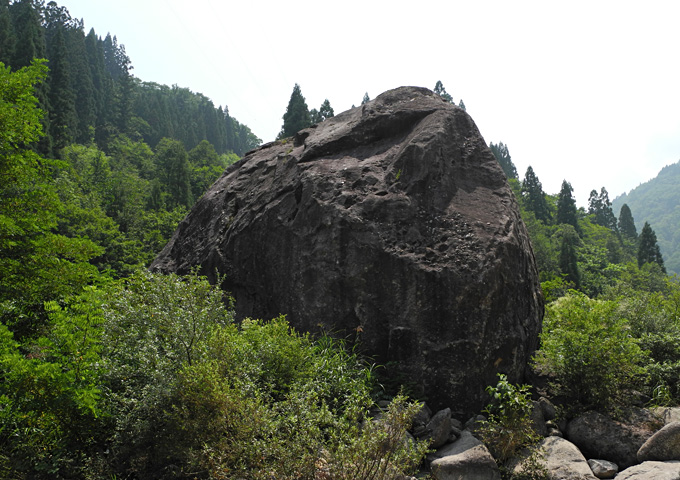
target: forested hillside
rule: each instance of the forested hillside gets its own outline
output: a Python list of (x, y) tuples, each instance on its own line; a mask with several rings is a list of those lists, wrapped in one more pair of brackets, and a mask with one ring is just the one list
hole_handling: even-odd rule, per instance
[(654, 179), (640, 185), (628, 193), (616, 198), (612, 203), (614, 208), (618, 209), (624, 204), (628, 204), (634, 217), (639, 224), (647, 222), (653, 225), (658, 237), (658, 242), (669, 273), (680, 274), (680, 162), (664, 167)]
[(42, 133), (31, 149), (46, 159), (52, 159), (49, 175), (42, 183), (53, 188), (60, 201), (57, 232), (69, 238), (87, 238), (103, 249), (90, 263), (114, 277), (127, 275), (139, 266), (147, 264), (162, 247), (186, 212), (228, 165), (261, 142), (249, 129), (229, 115), (227, 107), (215, 107), (211, 100), (188, 89), (145, 82), (132, 76), (132, 63), (116, 37), (108, 34), (103, 38), (91, 30), (86, 35), (83, 21), (71, 18), (69, 12), (55, 2), (46, 3), (42, 0), (0, 2), (0, 59), (11, 72), (32, 65), (35, 59), (45, 59), (46, 76), (35, 83)]
[(72, 19), (67, 9), (54, 2), (47, 3), (43, 0), (27, 0), (11, 2), (4, 0), (0, 9), (0, 62), (15, 69), (30, 65), (34, 58), (47, 58), (50, 73), (39, 89), (38, 95), (40, 108), (47, 113), (42, 120), (45, 134), (40, 144), (40, 153), (47, 156), (60, 156), (60, 149), (72, 143), (89, 144), (93, 142), (99, 148), (107, 152), (109, 142), (118, 135), (125, 135), (134, 141), (143, 141), (153, 149), (163, 137), (168, 137), (180, 140), (188, 151), (204, 140), (210, 142), (218, 154), (232, 152), (240, 156), (260, 143), (259, 139), (245, 126), (229, 115), (227, 107), (215, 107), (210, 99), (177, 86), (171, 87), (144, 82), (132, 75), (132, 62), (115, 36), (108, 34), (104, 38), (91, 29), (86, 34), (83, 20)]

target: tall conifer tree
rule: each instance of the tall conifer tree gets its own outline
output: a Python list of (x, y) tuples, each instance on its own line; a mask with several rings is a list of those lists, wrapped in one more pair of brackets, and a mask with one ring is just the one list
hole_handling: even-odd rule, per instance
[(620, 210), (618, 222), (618, 228), (621, 234), (631, 239), (637, 239), (637, 232), (631, 210), (627, 204), (623, 204)]
[(657, 238), (655, 233), (648, 222), (645, 223), (639, 237), (637, 260), (640, 268), (647, 263), (657, 263), (661, 268), (664, 273), (666, 273), (663, 259), (657, 242)]
[(578, 268), (576, 250), (576, 245), (578, 242), (578, 234), (574, 231), (565, 231), (563, 234), (560, 248), (559, 261), (559, 267), (561, 272), (567, 281), (573, 284), (577, 290), (580, 286), (580, 273)]
[(50, 130), (54, 149), (58, 151), (73, 142), (77, 125), (77, 118), (75, 108), (75, 95), (71, 88), (70, 67), (68, 60), (63, 27), (58, 27), (53, 37), (50, 50), (49, 75), (50, 90), (49, 94), (50, 106)]
[(296, 83), (292, 92), (286, 112), (283, 116), (283, 124), (280, 132), (278, 138), (286, 138), (292, 136), (298, 131), (311, 126), (311, 119), (309, 110), (304, 97), (301, 92), (300, 86)]
[(550, 221), (550, 214), (542, 185), (531, 166), (529, 166), (527, 170), (523, 181), (521, 190), (525, 208), (533, 212), (538, 220), (547, 223)]
[(556, 223), (572, 225), (580, 235), (580, 229), (578, 225), (578, 220), (576, 203), (573, 197), (573, 189), (570, 183), (565, 180), (564, 179), (558, 197), (556, 219)]
[(512, 161), (507, 145), (506, 145), (501, 142), (497, 145), (492, 142), (489, 144), (491, 150), (504, 172), (507, 178), (518, 179), (518, 176), (516, 168)]
[(9, 10), (9, 0), (0, 0), (0, 61), (7, 66), (11, 66), (14, 55), (16, 42), (16, 38)]

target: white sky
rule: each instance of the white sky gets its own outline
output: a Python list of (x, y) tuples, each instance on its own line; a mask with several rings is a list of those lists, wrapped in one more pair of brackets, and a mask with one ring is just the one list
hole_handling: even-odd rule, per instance
[(103, 38), (109, 31), (124, 45), (134, 67), (133, 74), (143, 80), (189, 88), (212, 99), (215, 105), (227, 105), (231, 114), (266, 142), (274, 139), (281, 127), (283, 115), (295, 83), (299, 84), (310, 108), (318, 108), (327, 97), (336, 113), (360, 104), (365, 91), (372, 98), (389, 89), (407, 84), (432, 88), (439, 79), (458, 104), (461, 97), (487, 142), (506, 143), (521, 178), (531, 164), (547, 193), (558, 193), (563, 178), (571, 183), (579, 206), (586, 206), (589, 191), (606, 186), (611, 199), (652, 178), (663, 166), (680, 161), (680, 1), (595, 0), (562, 2), (544, 1), (407, 1), (343, 0), (335, 2), (263, 0), (56, 0), (74, 16), (85, 20), (86, 34), (91, 27)]

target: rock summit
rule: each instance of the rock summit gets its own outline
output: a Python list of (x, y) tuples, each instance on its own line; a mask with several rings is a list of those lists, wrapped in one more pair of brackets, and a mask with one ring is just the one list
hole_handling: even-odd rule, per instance
[(430, 404), (451, 406), (461, 413), (475, 413), (486, 404), (485, 386), (497, 383), (497, 373), (506, 373), (511, 382), (523, 381), (525, 365), (536, 347), (543, 313), (543, 302), (530, 241), (517, 204), (502, 171), (469, 114), (424, 88), (404, 87), (385, 92), (372, 101), (297, 133), (293, 138), (264, 145), (230, 167), (193, 208), (150, 268), (159, 271), (186, 273), (196, 266), (213, 281), (217, 272), (225, 276), (223, 287), (235, 296), (237, 317), (270, 318), (284, 313), (296, 330), (327, 333), (359, 341), (364, 351), (403, 375), (402, 379), (426, 396)]

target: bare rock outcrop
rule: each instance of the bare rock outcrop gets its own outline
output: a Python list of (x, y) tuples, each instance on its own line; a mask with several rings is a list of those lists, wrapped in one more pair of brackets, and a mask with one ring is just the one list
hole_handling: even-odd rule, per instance
[(223, 287), (235, 296), (237, 317), (269, 318), (283, 313), (298, 330), (316, 332), (320, 330), (361, 340), (361, 345), (380, 362), (395, 362), (412, 383), (426, 393), (433, 407), (453, 406), (456, 412), (475, 413), (486, 403), (484, 387), (497, 382), (496, 373), (507, 373), (511, 382), (522, 382), (526, 363), (536, 347), (544, 307), (528, 235), (513, 195), (500, 168), (471, 118), (462, 109), (447, 103), (425, 88), (404, 87), (386, 92), (370, 102), (300, 132), (293, 139), (268, 144), (248, 154), (226, 172), (197, 203), (153, 264), (151, 269), (186, 273), (195, 266), (214, 280), (216, 271), (226, 276)]

